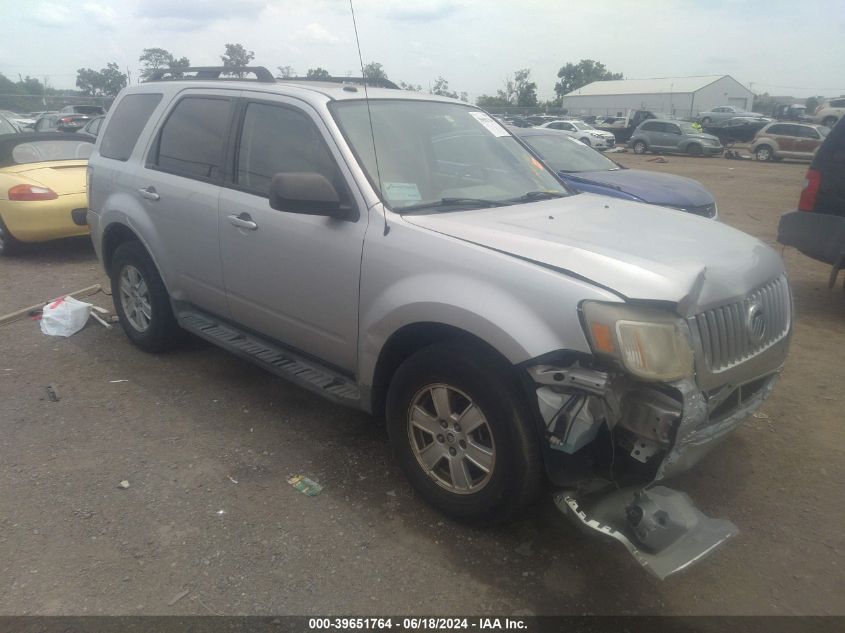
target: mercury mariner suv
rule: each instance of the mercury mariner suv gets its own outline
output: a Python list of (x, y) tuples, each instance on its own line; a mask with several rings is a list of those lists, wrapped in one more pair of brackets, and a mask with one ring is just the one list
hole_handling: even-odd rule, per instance
[(664, 481), (689, 468), (760, 406), (770, 393), (785, 360), (792, 327), (791, 294), (781, 258), (767, 245), (724, 224), (646, 204), (569, 190), (543, 161), (488, 114), (466, 102), (392, 89), (388, 82), (276, 80), (265, 68), (236, 69), (256, 79), (225, 79), (221, 67), (161, 72), (121, 93), (108, 114), (89, 165), (89, 221), (96, 251), (110, 277), (115, 306), (126, 334), (142, 351), (163, 352), (185, 329), (335, 402), (383, 416), (397, 461), (420, 496), (452, 517), (486, 524), (510, 518), (551, 484), (558, 507), (585, 528), (617, 539), (649, 570), (661, 578), (691, 564), (738, 532), (731, 522), (702, 515), (686, 495), (664, 486)]

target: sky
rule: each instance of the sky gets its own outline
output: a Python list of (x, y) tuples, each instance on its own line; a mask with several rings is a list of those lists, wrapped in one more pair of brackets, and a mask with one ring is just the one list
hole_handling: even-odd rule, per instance
[[(541, 99), (553, 98), (557, 71), (565, 63), (594, 58), (627, 78), (728, 74), (758, 93), (804, 97), (813, 95), (836, 96), (845, 93), (845, 0), (429, 0), (353, 0), (364, 62), (380, 61), (391, 80), (423, 85), (426, 90), (442, 75), (453, 91), (466, 91), (472, 100), (480, 94), (494, 94), (517, 69), (530, 68)], [(218, 65), (226, 43), (240, 43), (256, 53), (253, 63), (276, 71), (278, 66), (291, 66), (299, 74), (319, 65), (335, 75), (361, 75), (349, 0), (23, 0), (0, 0), (0, 72), (12, 79), (28, 75), (48, 79), (50, 87), (74, 88), (77, 68), (102, 68), (114, 61), (136, 81), (143, 48), (162, 47), (177, 57), (187, 56), (194, 65)]]

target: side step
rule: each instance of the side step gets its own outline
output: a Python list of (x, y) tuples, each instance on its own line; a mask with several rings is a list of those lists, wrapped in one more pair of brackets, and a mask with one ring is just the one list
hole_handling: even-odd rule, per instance
[(273, 373), (289, 380), (326, 398), (346, 406), (361, 408), (361, 398), (359, 390), (354, 381), (313, 361), (307, 360), (284, 348), (273, 344), (258, 336), (243, 331), (232, 325), (215, 320), (212, 316), (197, 311), (181, 309), (176, 314), (179, 324), (188, 331), (256, 364)]

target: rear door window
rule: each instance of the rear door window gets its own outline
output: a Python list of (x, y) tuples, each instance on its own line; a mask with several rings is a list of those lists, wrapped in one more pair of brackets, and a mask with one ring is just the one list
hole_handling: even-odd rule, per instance
[(784, 125), (774, 125), (768, 128), (767, 133), (771, 135), (788, 135), (788, 128), (791, 126)]
[[(174, 107), (161, 130), (154, 155), (149, 163), (160, 170), (187, 177), (205, 180), (218, 180), (223, 162), (225, 140), (228, 134), (228, 126), (231, 114), (232, 101), (228, 98), (208, 97), (185, 97)], [(105, 133), (111, 128), (110, 124)]]
[[(105, 131), (100, 147), (100, 155), (104, 157), (122, 161), (128, 160), (143, 129), (154, 110), (162, 98), (162, 94), (155, 93), (127, 94), (118, 104)], [(92, 133), (97, 133), (95, 128)]]
[(659, 123), (655, 122), (647, 122), (642, 125), (641, 129), (644, 131), (661, 131), (659, 127)]

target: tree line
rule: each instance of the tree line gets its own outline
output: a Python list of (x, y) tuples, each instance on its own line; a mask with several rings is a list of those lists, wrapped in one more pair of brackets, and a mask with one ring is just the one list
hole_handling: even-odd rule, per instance
[[(559, 105), (561, 96), (592, 82), (602, 80), (623, 79), (623, 74), (608, 71), (604, 64), (590, 59), (584, 59), (575, 64), (568, 63), (561, 67), (557, 74), (558, 80), (555, 85), (556, 99), (542, 104), (538, 99), (536, 82), (531, 80), (531, 70), (526, 68), (518, 70), (504, 80), (502, 87), (493, 94), (483, 94), (476, 99), (476, 104), (482, 107), (531, 107)], [(89, 68), (78, 69), (76, 85), (84, 94), (90, 96), (115, 96), (129, 81), (128, 73), (122, 73), (116, 63), (110, 63), (99, 71)], [(177, 57), (164, 48), (145, 48), (139, 58), (141, 64), (140, 79), (147, 79), (157, 70), (163, 69), (176, 70), (189, 67), (191, 63), (187, 57)], [(249, 66), (255, 57), (254, 51), (248, 50), (240, 43), (227, 43), (221, 59), (223, 66), (235, 68)], [(452, 90), (448, 81), (441, 74), (428, 89), (429, 93), (468, 101), (467, 92)], [(382, 63), (371, 62), (363, 67), (363, 75), (368, 78), (389, 79)], [(328, 78), (332, 73), (321, 67), (306, 69), (304, 76), (311, 79)], [(298, 75), (290, 65), (277, 66), (279, 77), (288, 78)], [(399, 87), (406, 90), (423, 91), (423, 85), (397, 81)], [(241, 76), (240, 72), (232, 70), (232, 76)]]
[[(556, 99), (542, 103), (538, 99), (536, 82), (531, 80), (531, 69), (520, 69), (505, 78), (502, 86), (493, 94), (483, 94), (476, 99), (476, 104), (484, 108), (497, 107), (553, 107), (560, 104), (560, 98), (565, 94), (594, 81), (624, 78), (622, 74), (608, 71), (603, 63), (585, 58), (576, 64), (568, 63), (559, 69), (555, 86)], [(117, 63), (111, 62), (101, 69), (81, 68), (77, 70), (76, 85), (82, 95), (93, 97), (113, 97), (130, 82), (129, 71), (123, 73)], [(166, 69), (177, 71), (191, 66), (188, 57), (177, 57), (165, 48), (144, 48), (139, 58), (141, 80), (147, 79), (157, 70)], [(33, 77), (22, 78), (16, 83), (0, 75), (0, 93), (7, 95), (31, 95), (46, 96), (63, 92), (50, 89)], [(241, 72), (233, 69), (249, 66), (255, 57), (254, 51), (248, 50), (240, 43), (226, 43), (221, 58), (223, 67), (232, 67), (231, 76), (242, 76)], [(447, 79), (440, 75), (428, 87), (428, 93), (468, 101), (467, 92), (452, 89)], [(389, 79), (382, 63), (373, 61), (363, 67), (363, 76), (368, 78)], [(320, 67), (306, 69), (304, 76), (310, 79), (327, 78), (333, 76), (327, 69)], [(299, 76), (290, 65), (277, 66), (278, 77), (287, 78)], [(394, 82), (403, 90), (424, 91), (423, 85), (400, 81)]]

